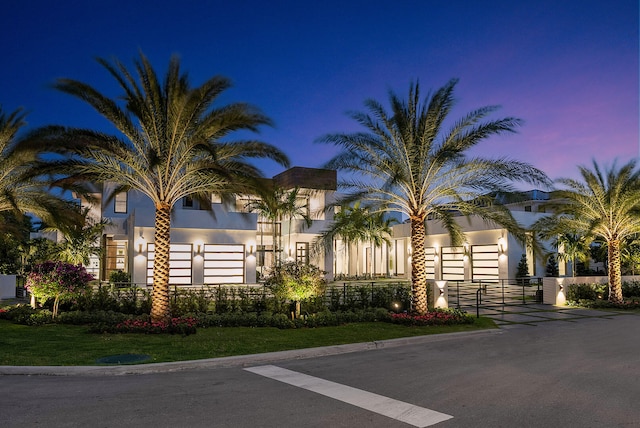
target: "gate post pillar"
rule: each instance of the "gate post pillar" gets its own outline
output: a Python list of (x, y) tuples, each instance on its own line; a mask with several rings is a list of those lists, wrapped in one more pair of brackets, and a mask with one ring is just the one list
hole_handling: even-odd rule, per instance
[(448, 301), (448, 282), (445, 280), (437, 280), (432, 283), (432, 293), (434, 300), (434, 308), (449, 308)]

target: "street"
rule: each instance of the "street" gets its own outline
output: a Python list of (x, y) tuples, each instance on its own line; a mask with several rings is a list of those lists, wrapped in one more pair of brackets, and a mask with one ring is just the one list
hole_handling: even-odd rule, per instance
[[(427, 338), (421, 343), (329, 356), (222, 367), (200, 367), (146, 374), (45, 376), (11, 375), (0, 376), (0, 403), (3, 427), (45, 426), (50, 427), (131, 427), (143, 425), (158, 427), (406, 427), (414, 426), (469, 427), (640, 427), (640, 314), (626, 314), (603, 318), (582, 319), (578, 322), (554, 321), (534, 326), (522, 326), (474, 335), (451, 335)], [(395, 417), (389, 415), (402, 407), (410, 409)]]

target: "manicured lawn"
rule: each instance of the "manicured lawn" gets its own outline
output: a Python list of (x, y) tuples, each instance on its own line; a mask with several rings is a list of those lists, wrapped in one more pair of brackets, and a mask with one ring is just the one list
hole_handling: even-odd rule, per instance
[(222, 328), (199, 328), (196, 334), (184, 337), (175, 335), (113, 334), (90, 334), (84, 326), (61, 325), (29, 326), (17, 325), (5, 320), (0, 320), (0, 365), (97, 365), (96, 360), (102, 357), (121, 354), (145, 354), (151, 356), (150, 363), (201, 359), (334, 345), (433, 334), (467, 331), (496, 327), (488, 318), (479, 318), (474, 324), (431, 327), (410, 327), (382, 322), (372, 323), (357, 323), (336, 327), (279, 330), (275, 328), (226, 327)]

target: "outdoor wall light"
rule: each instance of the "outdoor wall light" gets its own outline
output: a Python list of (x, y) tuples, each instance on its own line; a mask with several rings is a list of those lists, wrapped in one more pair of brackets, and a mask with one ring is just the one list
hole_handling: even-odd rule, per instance
[(203, 250), (203, 242), (201, 241), (195, 241), (193, 245), (194, 245), (194, 256), (199, 257), (197, 256), (202, 256)]
[(249, 255), (253, 255), (254, 253), (254, 245), (250, 245), (249, 248)]
[(444, 295), (444, 289), (446, 285), (447, 281), (445, 280), (439, 280), (435, 282), (439, 290), (440, 296)]
[(497, 246), (498, 244), (498, 250), (499, 254), (504, 254), (506, 251), (506, 242), (504, 238), (502, 236), (498, 241)]
[(145, 245), (145, 239), (141, 234), (137, 240), (137, 251), (140, 255), (142, 253)]

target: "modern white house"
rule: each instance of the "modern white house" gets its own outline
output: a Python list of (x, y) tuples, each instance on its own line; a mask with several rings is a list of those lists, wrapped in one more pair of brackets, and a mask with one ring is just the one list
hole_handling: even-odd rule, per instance
[[(271, 266), (274, 259), (274, 242), (273, 224), (246, 207), (254, 195), (244, 195), (229, 203), (212, 197), (210, 210), (202, 209), (195, 200), (186, 198), (174, 208), (171, 227), (170, 284), (256, 284), (264, 268)], [(389, 244), (375, 247), (367, 243), (351, 244), (351, 249), (338, 240), (322, 254), (313, 254), (311, 248), (314, 240), (333, 221), (333, 210), (324, 210), (336, 199), (337, 171), (299, 167), (293, 167), (272, 178), (273, 183), (286, 190), (299, 189), (300, 208), (305, 206), (313, 224), (307, 228), (301, 218), (285, 219), (275, 224), (277, 244), (282, 260), (295, 260), (316, 265), (326, 272), (329, 279), (355, 276), (410, 278), (410, 224), (403, 223), (393, 226)], [(441, 280), (487, 281), (514, 278), (521, 255), (526, 253), (531, 276), (544, 276), (545, 268), (543, 261), (515, 239), (507, 230), (474, 217), (468, 218), (462, 216), (458, 219), (468, 239), (463, 246), (453, 247), (445, 230), (434, 220), (427, 221), (427, 268), (430, 279)], [(139, 285), (152, 283), (154, 252), (154, 208), (152, 202), (142, 194), (132, 191), (107, 199), (114, 185), (106, 183), (95, 189), (91, 210), (93, 217), (110, 219), (111, 225), (105, 231), (101, 244), (105, 250), (98, 269), (100, 280), (107, 280), (111, 272), (121, 270), (130, 273), (132, 282)], [(531, 191), (525, 193), (524, 201), (508, 205), (514, 216), (523, 226), (528, 227), (544, 214), (543, 204), (550, 198), (547, 192)]]
[[(274, 247), (272, 223), (249, 210), (248, 205), (255, 195), (241, 195), (231, 203), (212, 196), (210, 210), (200, 207), (195, 199), (185, 198), (174, 209), (171, 222), (170, 284), (255, 284), (263, 267), (272, 265)], [(134, 191), (118, 194), (108, 202), (107, 198), (114, 186), (106, 183), (92, 195), (97, 202), (91, 203), (93, 216), (110, 220), (111, 224), (105, 231), (102, 241), (104, 252), (99, 275), (100, 279), (108, 279), (111, 271), (120, 270), (130, 273), (132, 282), (136, 284), (152, 284), (154, 249), (154, 206), (146, 196)], [(286, 190), (297, 188), (300, 206), (306, 208), (313, 221), (311, 227), (306, 228), (302, 219), (296, 218), (276, 223), (277, 248), (282, 252), (282, 258), (309, 262), (310, 247), (314, 239), (332, 219), (332, 212), (324, 212), (324, 207), (330, 205), (336, 189), (336, 171), (295, 167), (271, 178), (274, 184)], [(315, 262), (326, 269), (328, 275), (332, 275), (331, 263), (325, 263), (323, 255)]]

